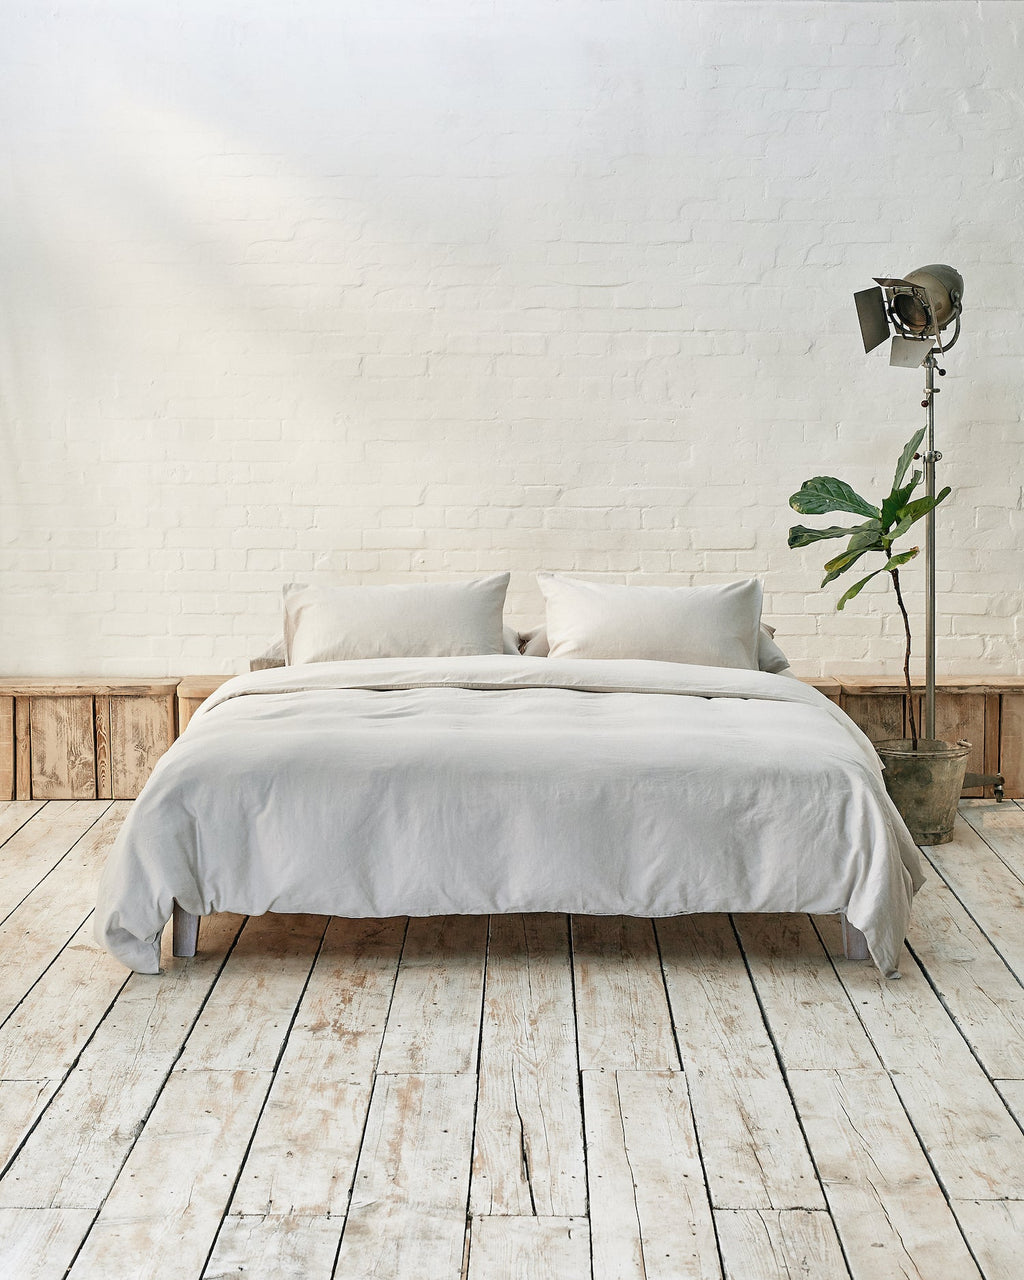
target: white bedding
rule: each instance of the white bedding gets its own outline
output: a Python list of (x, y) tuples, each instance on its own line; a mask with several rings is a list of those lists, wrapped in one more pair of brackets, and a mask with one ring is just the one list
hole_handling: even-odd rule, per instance
[(464, 658), (375, 659), (281, 668), (233, 678), (206, 702), (159, 764), (128, 816), (102, 875), (95, 925), (97, 940), (135, 971), (158, 972), (160, 935), (176, 900), (187, 912), (306, 912), (354, 917), (543, 911), (660, 916), (713, 911), (846, 912), (884, 973), (894, 972), (920, 870), (916, 847), (885, 791), (874, 749), (842, 712), (816, 691), (785, 675), (637, 660), (539, 659), (494, 655)]

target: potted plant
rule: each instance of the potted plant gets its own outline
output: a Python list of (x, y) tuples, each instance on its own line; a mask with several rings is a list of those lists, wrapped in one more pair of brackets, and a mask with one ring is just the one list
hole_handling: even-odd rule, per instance
[(892, 545), (950, 494), (948, 485), (935, 496), (911, 497), (923, 475), (916, 469), (905, 479), (926, 431), (923, 427), (905, 444), (897, 464), (891, 490), (878, 507), (871, 504), (840, 479), (820, 475), (806, 481), (790, 499), (790, 506), (801, 515), (821, 515), (838, 510), (863, 517), (862, 524), (816, 528), (798, 525), (789, 530), (788, 546), (801, 548), (819, 540), (849, 538), (846, 549), (826, 563), (823, 587), (849, 570), (869, 553), (882, 553), (886, 562), (853, 584), (839, 599), (836, 609), (841, 610), (878, 574), (889, 573), (905, 630), (904, 670), (910, 737), (874, 744), (884, 764), (886, 787), (918, 844), (938, 844), (952, 840), (953, 823), (965, 773), (969, 745), (919, 738), (910, 676), (911, 628), (900, 585), (899, 569), (919, 554), (918, 546), (896, 553)]

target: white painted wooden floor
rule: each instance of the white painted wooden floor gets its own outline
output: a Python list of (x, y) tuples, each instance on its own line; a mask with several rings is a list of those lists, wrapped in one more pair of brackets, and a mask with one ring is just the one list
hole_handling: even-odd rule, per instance
[(217, 918), (204, 922), (195, 961), (168, 960), (162, 977), (131, 976), (91, 942), (89, 915), (101, 862), (129, 806), (104, 802), (12, 803), (0, 806), (0, 1269), (3, 1280), (194, 1280), (246, 1276), (269, 1280), (680, 1280), (684, 1277), (1019, 1280), (1024, 1220), (1024, 807), (965, 802), (955, 843), (928, 851), (935, 870), (918, 899), (899, 983), (840, 957), (834, 918), (704, 916), (661, 922), (544, 916), (353, 922), (312, 917)]

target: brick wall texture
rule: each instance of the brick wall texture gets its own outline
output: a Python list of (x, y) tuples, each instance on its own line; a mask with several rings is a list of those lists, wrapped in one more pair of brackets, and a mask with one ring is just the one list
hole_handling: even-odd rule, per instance
[[(867, 493), (888, 485), (898, 450), (922, 420), (923, 375), (862, 352), (851, 295), (878, 276), (949, 261), (966, 277), (965, 322), (937, 403), (939, 482), (955, 486), (938, 522), (939, 670), (1022, 673), (1024, 265), (1024, 5), (1012, 0), (889, 3), (723, 0), (337, 0), (180, 0), (168, 5), (14, 1), (4, 17), (0, 178), (0, 669), (5, 673), (165, 674), (240, 670), (279, 630), (279, 592), (286, 581), (443, 580), (510, 568), (509, 615), (525, 625), (542, 616), (536, 569), (681, 585), (762, 575), (769, 619), (799, 672), (898, 670), (902, 633), (883, 577), (838, 615), (836, 586), (819, 591), (823, 547), (788, 550), (789, 496), (811, 474), (836, 473)], [(923, 645), (921, 559), (904, 572)]]

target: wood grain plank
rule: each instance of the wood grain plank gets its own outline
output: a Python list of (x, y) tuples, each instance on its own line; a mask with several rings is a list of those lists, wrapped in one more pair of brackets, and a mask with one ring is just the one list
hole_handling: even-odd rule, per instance
[(676, 1070), (680, 1068), (654, 933), (651, 921), (626, 917), (573, 916), (571, 932), (576, 993), (578, 1045), (580, 1069), (619, 1068), (641, 1070)]
[(850, 965), (839, 969), (840, 976), (884, 1064), (949, 1196), (964, 1199), (1020, 1198), (1024, 1193), (1024, 1135), (1012, 1120), (996, 1090), (976, 1060), (916, 963), (905, 954), (900, 981), (888, 981), (872, 967)]
[(471, 1212), (480, 1215), (530, 1216), (570, 1219), (586, 1215), (586, 1184), (567, 918), (560, 915), (515, 915), (491, 917), (486, 976), (473, 1173), (471, 1187)]
[(848, 1280), (849, 1274), (832, 1218), (826, 1211), (796, 1210), (717, 1210), (714, 1217), (728, 1280), (817, 1280)]
[(946, 882), (1017, 977), (1024, 982), (1024, 930), (1019, 926), (1024, 914), (1024, 883), (1006, 863), (966, 821), (958, 817), (955, 823), (953, 841), (926, 849), (927, 859)]
[(96, 774), (96, 798), (107, 799), (113, 798), (111, 767), (111, 745), (110, 696), (100, 693), (94, 699), (95, 768)]
[(249, 919), (181, 1054), (180, 1069), (239, 1070), (246, 1069), (273, 1070), (327, 925), (328, 917), (269, 913)]
[(297, 1213), (273, 1213), (242, 1216), (231, 1214), (225, 1220), (218, 1235), (211, 1258), (202, 1274), (202, 1280), (236, 1280), (240, 1277), (251, 1277), (257, 1280), (330, 1280), (342, 1227), (342, 1219), (330, 1217), (313, 1217)]
[(76, 932), (93, 909), (97, 882), (102, 866), (127, 814), (126, 805), (111, 806), (75, 843), (62, 860), (47, 875), (46, 892), (32, 891), (0, 924), (0, 949), (5, 955), (5, 963), (0, 968), (0, 1020), (6, 1019), (32, 985)]
[(472, 1219), (468, 1280), (591, 1280), (588, 1222), (586, 1218), (544, 1217), (486, 1216)]
[(1001, 699), (1000, 755), (999, 767), (1005, 778), (1005, 794), (1009, 797), (1024, 797), (1024, 692), (1003, 692)]
[(375, 1068), (395, 982), (405, 929), (405, 920), (335, 920), (331, 922), (301, 1004), (263, 1114), (241, 1173), (231, 1207), (232, 1214), (281, 1216), (295, 1213), (313, 1221), (325, 1217), (344, 1218), (354, 1177), (372, 1091)]
[(0, 1275), (15, 1280), (57, 1280), (64, 1276), (77, 1248), (87, 1232), (94, 1215), (89, 1210), (15, 1209), (0, 1209)]
[(773, 1041), (785, 1068), (822, 1069), (840, 1067), (878, 1066), (878, 1058), (864, 1030), (808, 916), (801, 914), (744, 914), (733, 917), (760, 1001), (767, 1017)]
[(713, 1203), (716, 1208), (755, 1209), (824, 1208), (824, 1199), (728, 916), (696, 915), (657, 922), (666, 981)]
[(973, 829), (1010, 869), (1018, 879), (1024, 882), (1024, 825), (1021, 821), (1019, 809), (1005, 804), (964, 803), (960, 807), (961, 814), (969, 826)]
[(236, 1172), (272, 1080), (271, 1071), (193, 1069), (172, 1072), (69, 1273), (70, 1280), (108, 1280), (113, 1276), (131, 1276), (133, 1280), (171, 1280), (200, 1275), (224, 1216)]
[[(951, 693), (937, 690), (935, 702), (936, 738), (955, 743), (964, 740), (971, 743), (971, 750), (968, 755), (966, 767), (969, 772), (982, 773), (985, 768), (986, 722), (986, 697), (983, 693), (973, 694)], [(983, 788), (975, 788), (964, 794), (982, 796)]]
[(1006, 1105), (1023, 1129), (1024, 1127), (1024, 1080), (1018, 1079), (1003, 1079), (996, 1082), (997, 1088)]
[[(224, 949), (198, 956), (157, 978), (135, 974), (128, 978), (113, 1008), (95, 1032), (0, 1184), (0, 1206), (59, 1206), (98, 1209), (110, 1189), (171, 1070), (183, 1040), (224, 963), (222, 956), (241, 926), (241, 917), (217, 914), (209, 919), (210, 938)], [(93, 954), (115, 963), (93, 947)]]
[(0, 847), (0, 919), (6, 917), (102, 816), (109, 806), (108, 801), (78, 802), (59, 801), (46, 804)]
[(979, 1274), (886, 1072), (878, 1068), (835, 1071), (792, 1071), (789, 1079), (854, 1280), (877, 1280), (881, 1277), (907, 1277), (916, 1280), (966, 1280)]
[(175, 696), (168, 694), (157, 697), (114, 696), (110, 698), (110, 745), (112, 794), (119, 798), (133, 798), (138, 795), (158, 760), (175, 740)]
[(32, 797), (46, 799), (62, 798), (81, 799), (96, 799), (96, 783), (93, 704), (91, 696), (70, 697), (35, 697), (31, 699), (31, 759)]
[(684, 1077), (680, 1072), (597, 1071), (582, 1073), (590, 1177), (589, 1181), (593, 1280), (710, 1280), (721, 1275), (712, 1219)]
[(460, 1275), (464, 1252), (476, 1082), (471, 1074), (378, 1075), (334, 1280), (366, 1280), (370, 1276), (399, 1277), (403, 1280), (439, 1280)]
[(0, 697), (0, 802), (9, 802), (15, 800), (15, 740), (14, 697), (9, 695)]
[(1024, 1077), (1024, 989), (993, 949), (988, 940), (945, 883), (933, 875), (916, 896), (908, 931), (908, 942), (964, 1037), (992, 1077)]
[(15, 800), (26, 801), (32, 799), (31, 713), (31, 698), (26, 696), (15, 696), (14, 708), (15, 728)]
[(476, 1072), (487, 932), (486, 916), (448, 916), (410, 919), (377, 1071), (396, 1074)]
[[(12, 800), (0, 804), (0, 845), (2, 845), (34, 816), (43, 806), (47, 802), (41, 801), (26, 801)], [(0, 852), (0, 860), (5, 855)]]
[(1024, 1202), (1019, 1200), (1003, 1201), (974, 1201), (954, 1200), (951, 1205), (967, 1241), (987, 1280), (1020, 1280), (1022, 1244), (1024, 1240)]
[(905, 696), (899, 693), (885, 694), (850, 694), (844, 690), (841, 700), (842, 708), (861, 729), (872, 742), (903, 738), (905, 731)]

